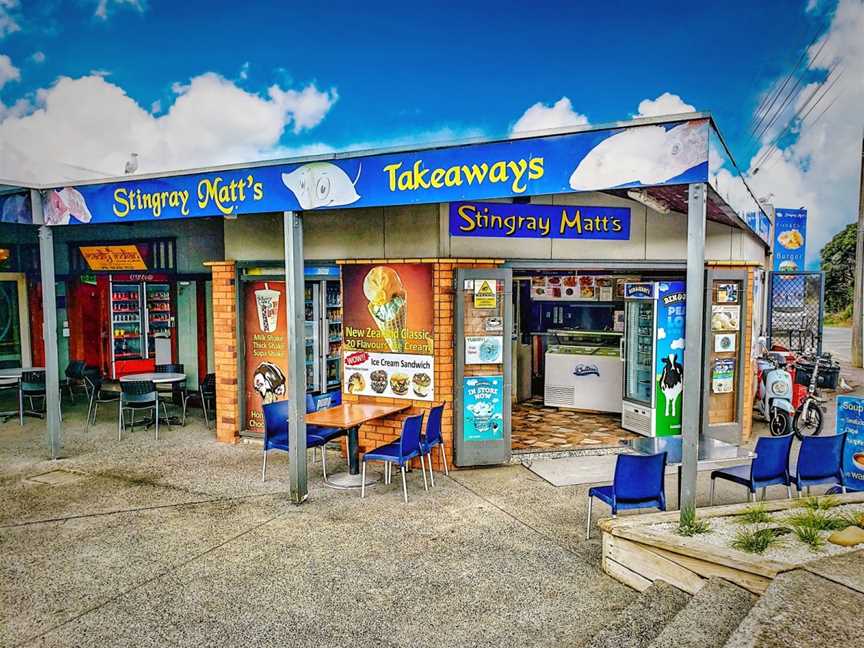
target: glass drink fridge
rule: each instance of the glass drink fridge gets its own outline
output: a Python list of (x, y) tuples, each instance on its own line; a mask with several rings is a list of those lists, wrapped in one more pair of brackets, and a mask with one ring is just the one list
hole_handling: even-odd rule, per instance
[(681, 433), (681, 396), (683, 384), (683, 362), (685, 315), (685, 285), (683, 281), (633, 282), (625, 284), (625, 329), (623, 343), (624, 378), (623, 386), (622, 425), (625, 429), (647, 436), (669, 436)]
[(342, 306), (340, 280), (331, 278), (310, 280), (308, 276), (305, 285), (305, 335), (307, 392), (315, 394), (340, 389), (341, 381), (342, 317)]

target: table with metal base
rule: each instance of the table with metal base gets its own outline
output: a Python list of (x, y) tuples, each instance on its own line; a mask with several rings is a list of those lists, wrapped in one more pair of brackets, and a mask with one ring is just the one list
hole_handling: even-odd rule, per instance
[[(667, 466), (677, 466), (678, 477), (676, 506), (680, 506), (682, 474), (682, 439), (680, 435), (665, 437), (641, 437), (628, 441), (627, 446), (636, 453), (646, 455), (667, 452)], [(703, 467), (738, 460), (751, 460), (755, 458), (756, 454), (737, 445), (700, 435), (698, 443), (697, 470)]]
[[(182, 373), (175, 373), (167, 372), (163, 373), (155, 372), (150, 372), (146, 373), (130, 374), (120, 377), (119, 382), (152, 382), (157, 385), (160, 384), (170, 384), (182, 382), (186, 380), (186, 374)], [(182, 425), (182, 418), (178, 416), (166, 416), (166, 419), (169, 425)], [(155, 419), (153, 418), (141, 422), (145, 424), (145, 430), (155, 424)], [(121, 403), (122, 401), (122, 387), (121, 389)]]
[[(306, 424), (326, 428), (346, 429), (348, 439), (349, 459), (349, 471), (328, 475), (327, 485), (337, 489), (350, 489), (359, 488), (364, 484), (360, 469), (359, 448), (359, 429), (362, 424), (406, 410), (410, 407), (410, 403), (391, 405), (368, 403), (343, 403), (342, 405), (306, 414)], [(381, 480), (381, 474), (366, 472), (366, 487)]]
[(20, 418), (23, 426), (23, 417), (29, 417), (43, 419), (45, 413), (24, 409), (20, 383), (23, 372), (45, 372), (45, 367), (26, 367), (24, 368), (14, 368), (0, 369), (0, 387), (9, 388), (13, 386), (17, 386), (19, 402), (19, 410), (12, 410), (0, 412), (0, 422), (5, 423), (14, 418)]

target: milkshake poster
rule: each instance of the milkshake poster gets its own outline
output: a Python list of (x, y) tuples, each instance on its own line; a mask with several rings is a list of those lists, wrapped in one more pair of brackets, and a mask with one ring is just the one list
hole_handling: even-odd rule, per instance
[(245, 429), (254, 432), (263, 432), (263, 405), (284, 399), (286, 395), (287, 327), (285, 284), (280, 281), (244, 283), (245, 378), (246, 400)]
[(433, 394), (434, 309), (433, 290), (433, 268), (431, 264), (363, 264), (342, 266), (343, 299), (343, 392), (364, 395), (385, 395), (396, 398), (430, 400)]
[(463, 437), (465, 442), (476, 442), (501, 441), (504, 437), (503, 412), (503, 390), (504, 385), (502, 376), (478, 376), (464, 378), (463, 391), (464, 420)]

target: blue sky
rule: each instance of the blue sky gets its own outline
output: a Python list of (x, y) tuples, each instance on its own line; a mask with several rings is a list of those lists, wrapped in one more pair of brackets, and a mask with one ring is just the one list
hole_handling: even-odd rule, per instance
[[(644, 2), (542, 3), (538, 8), (506, 0), (493, 3), (296, 3), (133, 0), (0, 1), (0, 139), (20, 169), (33, 159), (34, 172), (45, 171), (56, 160), (98, 173), (118, 174), (130, 150), (141, 152), (141, 171), (406, 141), (419, 142), (465, 136), (503, 137), (538, 102), (529, 125), (612, 121), (636, 116), (641, 102), (668, 95), (654, 110), (677, 105), (712, 111), (740, 166), (746, 169), (772, 147), (779, 150), (754, 183), (758, 192), (773, 193), (777, 205), (824, 209), (824, 222), (832, 233), (855, 216), (856, 138), (843, 134), (829, 147), (823, 133), (836, 132), (864, 97), (864, 78), (858, 41), (864, 42), (863, 0), (821, 0), (708, 3), (662, 2), (652, 9)], [(846, 72), (834, 92), (842, 97), (808, 138), (808, 122), (796, 125), (789, 120), (810, 86), (826, 79), (837, 61)], [(804, 64), (792, 77), (798, 91), (775, 125), (759, 141), (750, 136), (754, 112), (764, 96), (790, 73), (804, 54)], [(794, 127), (775, 144), (772, 139), (788, 122)], [(821, 248), (827, 234), (813, 240)], [(816, 56), (819, 43), (828, 45)]]

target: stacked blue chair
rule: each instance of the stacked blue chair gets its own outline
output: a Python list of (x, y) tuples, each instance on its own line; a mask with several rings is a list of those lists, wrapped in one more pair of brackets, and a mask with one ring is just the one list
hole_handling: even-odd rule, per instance
[(590, 540), (592, 505), (595, 497), (603, 501), (611, 507), (613, 517), (617, 516), (618, 510), (627, 509), (657, 508), (666, 511), (665, 486), (665, 473), (667, 453), (662, 452), (651, 455), (618, 455), (612, 484), (607, 486), (593, 487), (588, 490), (588, 504), (586, 538)]
[(787, 489), (787, 496), (791, 499), (791, 482), (788, 463), (793, 439), (793, 434), (777, 437), (760, 437), (756, 443), (755, 450), (756, 456), (750, 464), (740, 465), (718, 469), (711, 472), (710, 506), (714, 503), (715, 479), (722, 479), (748, 487), (748, 500), (755, 501), (756, 489), (762, 488), (762, 498), (765, 498), (767, 486), (784, 484)]
[(445, 474), (449, 476), (449, 471), (446, 458), (444, 443), (441, 431), (444, 403), (431, 408), (427, 421), (425, 433), (421, 436), (420, 443), (422, 454), (427, 457), (431, 483), (433, 487), (435, 486), (431, 453), (433, 448), (439, 447), (442, 461), (444, 466)]
[[(264, 441), (263, 452), (262, 481), (266, 481), (267, 456), (269, 450), (273, 449), (287, 452), (289, 451), (288, 424), (290, 401), (285, 400), (263, 405), (264, 421)], [(307, 449), (325, 446), (326, 441), (322, 438), (311, 433), (307, 429), (306, 440)], [(325, 454), (322, 449), (322, 467), (325, 483), (327, 479)]]
[(399, 439), (364, 454), (362, 461), (361, 498), (365, 496), (366, 466), (369, 461), (377, 461), (385, 463), (385, 483), (392, 483), (392, 465), (397, 465), (401, 469), (404, 501), (408, 502), (406, 479), (406, 464), (415, 457), (420, 457), (424, 483), (424, 489), (428, 491), (424, 460), (420, 444), (423, 415), (419, 414), (404, 419), (402, 433)]
[(846, 439), (846, 432), (840, 434), (822, 437), (806, 436), (802, 438), (797, 462), (796, 473), (790, 477), (795, 484), (798, 494), (806, 487), (808, 495), (811, 485), (829, 484), (839, 486), (840, 491), (845, 493), (846, 489), (844, 480), (843, 463), (844, 447)]

